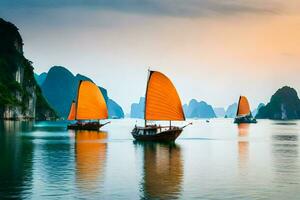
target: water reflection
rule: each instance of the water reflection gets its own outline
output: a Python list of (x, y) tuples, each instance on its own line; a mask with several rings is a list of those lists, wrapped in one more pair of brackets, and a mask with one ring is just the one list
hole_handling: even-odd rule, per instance
[(87, 192), (91, 192), (91, 191), (99, 189), (98, 183), (103, 181), (105, 165), (107, 150), (107, 144), (105, 140), (107, 139), (107, 132), (89, 131), (76, 131), (75, 137), (76, 141), (75, 145), (76, 161), (76, 182), (79, 188)]
[(294, 183), (298, 183), (300, 179), (299, 174), (298, 148), (299, 150), (298, 139), (299, 127), (293, 123), (281, 123), (286, 127), (282, 128), (277, 128), (272, 130), (272, 137), (271, 135), (272, 143), (273, 169), (275, 174), (277, 174), (276, 178), (280, 179), (281, 181), (290, 183), (290, 184)]
[(180, 197), (183, 179), (183, 165), (181, 155), (181, 149), (178, 145), (174, 144), (147, 143), (146, 143), (136, 143), (139, 147), (143, 148), (144, 156), (144, 172), (142, 185), (143, 199), (175, 199)]
[(299, 173), (300, 169), (299, 162), (299, 146), (298, 142), (299, 126), (289, 123), (284, 125), (279, 128), (273, 128), (272, 131), (271, 143), (272, 167), (273, 176), (274, 176), (272, 181), (276, 183), (273, 187), (275, 187), (278, 192), (276, 196), (277, 199), (298, 199), (297, 197), (299, 193), (300, 174)]
[(238, 151), (239, 165), (242, 169), (246, 168), (249, 158), (249, 143), (247, 138), (249, 134), (249, 130), (250, 124), (244, 123), (240, 123), (242, 124), (238, 124), (238, 133), (239, 137), (238, 144)]
[(272, 123), (275, 125), (284, 126), (297, 125), (297, 122), (286, 121), (282, 122), (284, 121), (279, 121)]
[(121, 120), (111, 125), (109, 134), (94, 132), (70, 132), (53, 123), (49, 129), (46, 123), (40, 123), (32, 129), (32, 124), (20, 122), (0, 122), (0, 199), (14, 198), (21, 199), (163, 199), (267, 199), (297, 199), (299, 193), (300, 181), (299, 144), (300, 120), (296, 124), (284, 123), (280, 125), (268, 120), (262, 120), (257, 124), (235, 126), (228, 120), (217, 121), (208, 125), (199, 122), (199, 126), (187, 130), (187, 134), (183, 134), (177, 145), (150, 143), (133, 143), (130, 133), (134, 120)]
[(33, 129), (33, 122), (31, 121), (16, 121), (6, 120), (4, 121), (0, 121), (1, 130), (4, 130), (1, 132), (6, 133), (10, 133), (17, 134), (21, 132), (25, 132), (32, 131)]
[(273, 135), (273, 140), (276, 141), (288, 141), (286, 142), (295, 141), (293, 142), (298, 141), (298, 135)]
[[(272, 130), (272, 143), (273, 151), (274, 155), (283, 154), (287, 154), (290, 156), (297, 156), (298, 154), (298, 132), (299, 132), (298, 128), (296, 124), (290, 123), (281, 123), (288, 127), (287, 128), (275, 129)], [(281, 158), (286, 158), (286, 155), (280, 155)]]
[(32, 166), (33, 149), (34, 151), (33, 145), (29, 142), (22, 141), (22, 137), (20, 137), (20, 132), (27, 127), (31, 128), (32, 124), (27, 122), (1, 121), (0, 124), (0, 195), (1, 199), (12, 198), (27, 198), (30, 194), (30, 188), (32, 184), (32, 171), (33, 165)]

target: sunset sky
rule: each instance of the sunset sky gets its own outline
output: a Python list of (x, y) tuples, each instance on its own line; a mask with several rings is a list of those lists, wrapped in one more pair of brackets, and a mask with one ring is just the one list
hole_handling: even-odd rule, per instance
[(183, 104), (193, 98), (206, 101), (216, 107), (225, 107), (237, 101), (240, 94), (247, 95), (253, 109), (260, 102), (266, 103), (277, 89), (285, 85), (291, 86), (300, 91), (300, 0), (294, 0), (189, 0), (112, 0), (108, 1), (98, 0), (54, 0), (50, 1), (30, 0), (1, 0), (0, 5), (0, 17), (12, 22), (19, 28), (24, 41), (24, 51), (27, 58), (33, 61), (36, 73), (48, 71), (51, 66), (58, 65), (66, 67), (75, 74), (80, 73), (92, 78), (96, 83), (108, 89), (110, 97), (117, 101), (128, 114), (131, 102), (137, 102), (145, 92), (147, 72), (148, 68), (163, 72), (172, 80), (178, 91)]

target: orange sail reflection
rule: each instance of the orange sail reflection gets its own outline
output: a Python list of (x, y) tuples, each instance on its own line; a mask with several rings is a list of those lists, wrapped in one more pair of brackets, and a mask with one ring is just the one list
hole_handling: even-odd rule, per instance
[(247, 115), (251, 113), (250, 106), (248, 100), (245, 96), (240, 96), (238, 107), (237, 114), (237, 116), (242, 116)]
[(107, 148), (107, 144), (105, 140), (107, 139), (107, 132), (89, 131), (77, 131), (75, 136), (76, 140), (75, 148), (76, 152), (76, 179), (78, 184), (81, 188), (89, 190), (93, 189), (97, 189), (97, 183), (100, 182), (104, 173), (104, 169), (106, 158)]
[(238, 133), (240, 137), (244, 137), (248, 136), (249, 132), (249, 130), (250, 124), (246, 123), (242, 123), (238, 124)]
[(240, 167), (245, 168), (247, 164), (249, 157), (249, 142), (242, 137), (247, 137), (249, 133), (249, 130), (250, 124), (246, 123), (240, 123), (242, 124), (238, 124), (238, 132), (240, 139), (239, 137), (238, 145), (238, 149), (239, 163)]
[(147, 144), (142, 144), (144, 148), (144, 180), (143, 184), (144, 196), (145, 199), (173, 199), (177, 198), (180, 194), (182, 185), (183, 177), (183, 165), (181, 157), (181, 151), (180, 147), (174, 144), (167, 145), (155, 143)]
[(149, 77), (147, 87), (145, 105), (145, 120), (174, 120), (176, 121), (185, 120), (185, 118), (182, 106), (181, 101), (175, 87), (169, 79), (168, 77), (161, 73), (156, 71), (151, 71)]

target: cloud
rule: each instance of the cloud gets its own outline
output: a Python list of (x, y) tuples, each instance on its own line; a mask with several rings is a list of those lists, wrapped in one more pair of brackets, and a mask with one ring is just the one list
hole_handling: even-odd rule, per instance
[(36, 8), (42, 9), (53, 8), (76, 7), (87, 7), (91, 9), (96, 9), (113, 10), (123, 12), (135, 13), (148, 15), (176, 16), (181, 17), (195, 17), (221, 15), (229, 15), (243, 13), (266, 14), (270, 14), (279, 13), (282, 9), (282, 5), (275, 0), (251, 0), (247, 1), (241, 0), (84, 0), (53, 0), (49, 1), (33, 0), (2, 0), (0, 3), (0, 7), (8, 9), (23, 8), (27, 9)]

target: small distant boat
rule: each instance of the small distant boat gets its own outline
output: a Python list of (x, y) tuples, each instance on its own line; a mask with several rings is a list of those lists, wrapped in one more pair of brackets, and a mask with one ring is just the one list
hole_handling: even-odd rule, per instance
[(257, 120), (253, 117), (251, 112), (250, 107), (248, 100), (245, 96), (240, 96), (238, 106), (236, 117), (234, 121), (234, 123), (240, 124), (241, 123), (257, 123)]
[(80, 81), (78, 88), (77, 101), (73, 101), (71, 105), (70, 112), (67, 120), (77, 120), (77, 122), (73, 124), (67, 126), (68, 129), (79, 130), (99, 130), (103, 126), (111, 122), (109, 122), (102, 124), (100, 122), (101, 119), (108, 119), (108, 112), (105, 100), (99, 88), (93, 82), (89, 81)]
[[(168, 77), (161, 73), (156, 71), (149, 71), (149, 73), (146, 91), (145, 100), (145, 113), (144, 111), (145, 126), (143, 127), (135, 126), (131, 133), (133, 137), (137, 140), (142, 141), (149, 141), (168, 142), (175, 141), (176, 139), (187, 125), (182, 127), (172, 126), (171, 121), (185, 121), (185, 117), (180, 99), (176, 90), (176, 89)], [(155, 121), (169, 121), (169, 126), (152, 125), (148, 125), (147, 122), (148, 120)]]

